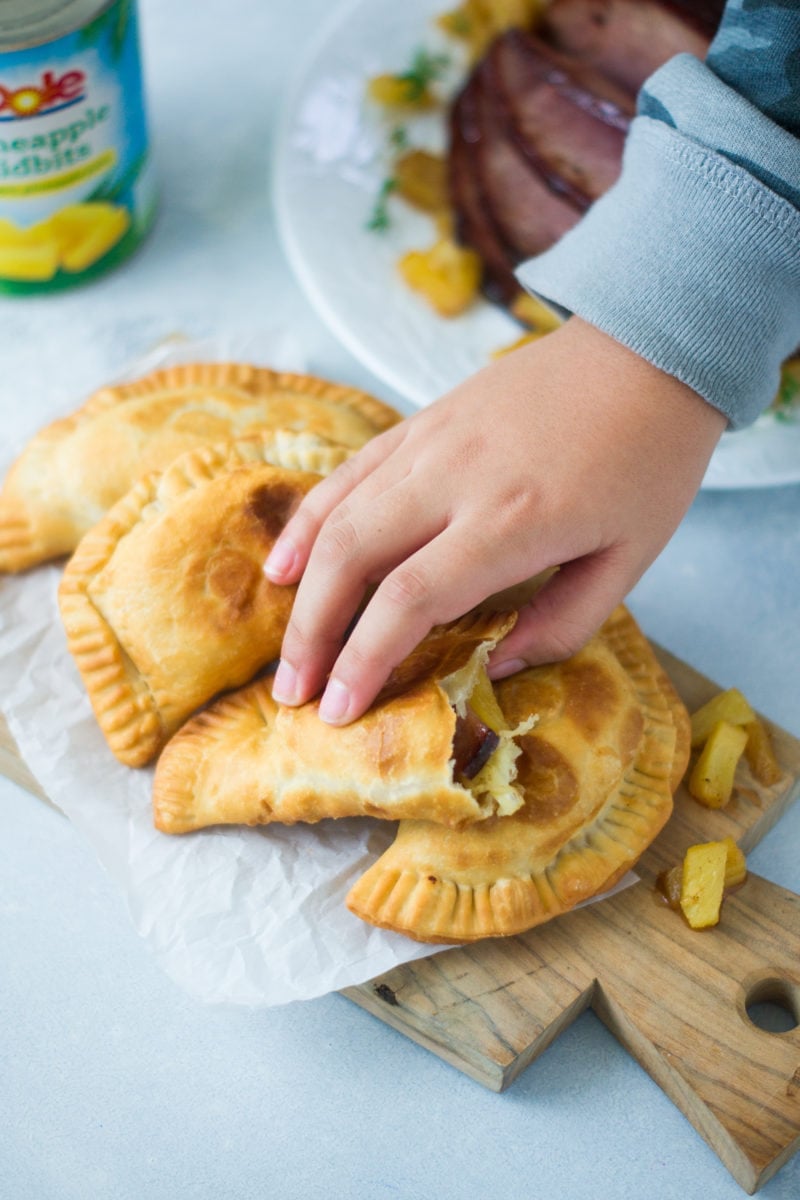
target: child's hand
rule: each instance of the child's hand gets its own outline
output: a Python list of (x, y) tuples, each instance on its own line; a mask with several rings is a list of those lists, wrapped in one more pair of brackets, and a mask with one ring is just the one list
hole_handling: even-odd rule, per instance
[[(558, 564), (562, 568), (521, 612), (517, 626), (494, 653), (490, 669), (495, 678), (526, 665), (567, 657), (586, 641), (664, 547), (696, 493), (711, 454), (725, 426), (725, 417), (690, 390), (583, 321), (573, 317), (558, 331), (500, 359), (430, 406), (371, 442), (307, 496), (275, 546), (265, 569), (275, 583), (300, 581), (274, 687), (276, 700), (302, 704), (326, 686), (320, 714), (332, 723), (348, 723), (366, 710), (392, 671), (434, 625), (458, 617), (491, 594)], [(344, 646), (341, 641), (369, 587), (377, 587)]]

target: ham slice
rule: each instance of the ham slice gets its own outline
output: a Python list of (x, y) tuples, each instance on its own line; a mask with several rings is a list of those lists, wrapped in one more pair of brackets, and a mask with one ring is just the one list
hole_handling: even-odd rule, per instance
[(552, 50), (540, 40), (515, 29), (497, 40), (487, 58), (494, 90), (502, 96), (510, 122), (510, 131), (519, 150), (543, 176), (551, 188), (584, 209), (610, 186), (619, 174), (624, 139), (636, 108), (630, 96), (601, 75)]
[(517, 262), (543, 251), (577, 222), (585, 205), (579, 206), (560, 189), (555, 188), (537, 168), (535, 160), (528, 157), (520, 149), (505, 105), (493, 78), (491, 56), (476, 73), (476, 112), (480, 135), (476, 145), (477, 165), (483, 192), (496, 227)]
[(478, 148), (481, 136), (478, 120), (477, 104), (479, 83), (472, 77), (456, 98), (451, 110), (448, 164), (450, 196), (456, 223), (456, 234), (462, 243), (473, 248), (480, 256), (484, 267), (483, 290), (489, 299), (500, 304), (509, 304), (519, 289), (513, 274), (516, 258), (499, 233), (487, 203), (478, 166)]
[(484, 264), (483, 290), (489, 299), (508, 306), (520, 290), (513, 273), (518, 262), (545, 251), (576, 223), (587, 208), (614, 183), (620, 173), (625, 136), (635, 112), (634, 94), (647, 76), (673, 54), (687, 50), (703, 57), (722, 11), (721, 0), (554, 0), (546, 9), (536, 36), (513, 28), (496, 38), (453, 102), (450, 125), (449, 184), (458, 238), (478, 252)]

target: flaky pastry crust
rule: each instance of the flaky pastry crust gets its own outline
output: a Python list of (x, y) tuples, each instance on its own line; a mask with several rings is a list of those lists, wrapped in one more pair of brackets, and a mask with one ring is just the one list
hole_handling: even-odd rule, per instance
[(601, 631), (582, 651), (563, 663), (528, 669), (499, 683), (495, 689), (507, 720), (512, 723), (523, 713), (538, 712), (537, 726), (522, 738), (517, 781), (526, 799), (518, 812), (455, 831), (427, 821), (402, 821), (395, 842), (352, 888), (347, 899), (348, 908), (364, 920), (423, 941), (450, 943), (519, 933), (559, 915), (608, 888), (633, 866), (672, 813), (672, 793), (685, 767), (687, 715), (643, 635), (627, 610), (618, 608)]
[(288, 824), (362, 815), (391, 819), (422, 817), (454, 826), (487, 817), (497, 807), (490, 795), (476, 794), (453, 777), (453, 739), (456, 717), (450, 680), (463, 678), (464, 693), (468, 692), (470, 671), (514, 625), (513, 614), (473, 615), (434, 630), (397, 669), (368, 713), (342, 729), (328, 726), (318, 717), (319, 700), (292, 709), (276, 704), (271, 695), (271, 679), (263, 678), (223, 698), (187, 722), (164, 749), (156, 769), (153, 798), (155, 825), (166, 833), (183, 833), (213, 824), (230, 823), (261, 824), (277, 821)]
[(278, 431), (187, 452), (162, 472), (142, 478), (82, 540), (67, 565), (59, 588), (59, 604), (70, 650), (78, 666), (99, 723), (114, 754), (126, 765), (139, 766), (151, 760), (190, 714), (222, 690), (242, 685), (278, 655), (296, 588), (272, 584), (263, 573), (263, 563), (283, 526), (303, 496), (348, 452), (309, 435)]
[(319, 436), (352, 450), (401, 419), (397, 412), (366, 393), (306, 375), (283, 373), (240, 363), (198, 363), (165, 367), (132, 382), (100, 389), (74, 414), (50, 424), (33, 437), (11, 468), (0, 492), (0, 571), (18, 571), (73, 551), (81, 538), (144, 474), (165, 469), (176, 457), (196, 447), (263, 431), (280, 429)]

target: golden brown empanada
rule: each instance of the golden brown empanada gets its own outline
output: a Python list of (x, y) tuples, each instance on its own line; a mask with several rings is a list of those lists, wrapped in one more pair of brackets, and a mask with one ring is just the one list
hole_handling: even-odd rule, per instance
[(135, 381), (97, 391), (79, 410), (39, 431), (13, 465), (0, 492), (0, 571), (17, 571), (73, 551), (80, 539), (142, 475), (165, 468), (179, 455), (199, 445), (216, 443), (257, 431), (282, 429), (316, 434), (354, 450), (401, 418), (397, 412), (368, 394), (308, 376), (276, 372), (244, 364), (212, 363), (179, 365), (159, 370)]
[(558, 915), (611, 886), (633, 865), (664, 825), (672, 809), (672, 793), (685, 768), (688, 755), (688, 717), (632, 616), (621, 607), (583, 650), (563, 663), (528, 669), (495, 685), (498, 699), (510, 725), (532, 711), (540, 714), (536, 727), (519, 739), (518, 782), (525, 795), (525, 803), (514, 815), (495, 818), (455, 831), (427, 821), (402, 821), (396, 841), (350, 890), (347, 906), (363, 920), (429, 942), (460, 942), (521, 932)]
[(272, 584), (263, 573), (263, 564), (281, 529), (302, 497), (350, 452), (311, 435), (277, 431), (217, 446), (198, 448), (179, 457), (163, 472), (141, 479), (82, 540), (64, 572), (58, 598), (70, 649), (79, 668), (96, 715), (113, 752), (124, 763), (135, 767), (147, 763), (193, 711), (223, 689), (240, 686), (278, 655), (296, 589)]
[[(188, 722), (165, 747), (157, 766), (154, 788), (154, 823), (164, 832), (181, 833), (218, 823), (314, 822), (324, 818), (369, 815), (390, 819), (414, 815), (454, 826), (518, 808), (523, 799), (513, 785), (518, 750), (499, 710), (486, 712), (494, 703), (484, 665), (490, 651), (514, 624), (515, 614), (471, 615), (449, 625), (436, 628), (395, 671), (369, 712), (344, 728), (331, 727), (318, 718), (318, 700), (294, 709), (280, 706), (271, 697), (271, 680), (262, 679), (221, 699)], [(495, 728), (477, 723), (470, 703), (478, 703)]]

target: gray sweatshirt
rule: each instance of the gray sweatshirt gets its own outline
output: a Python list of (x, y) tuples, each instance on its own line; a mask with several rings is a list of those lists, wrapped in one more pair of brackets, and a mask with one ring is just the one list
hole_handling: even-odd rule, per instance
[(521, 284), (564, 315), (575, 313), (690, 387), (727, 415), (732, 429), (748, 425), (771, 403), (778, 389), (781, 362), (800, 345), (800, 3), (787, 0), (729, 0), (704, 64), (690, 54), (678, 54), (650, 77), (640, 91), (618, 181), (554, 247), (517, 268)]

